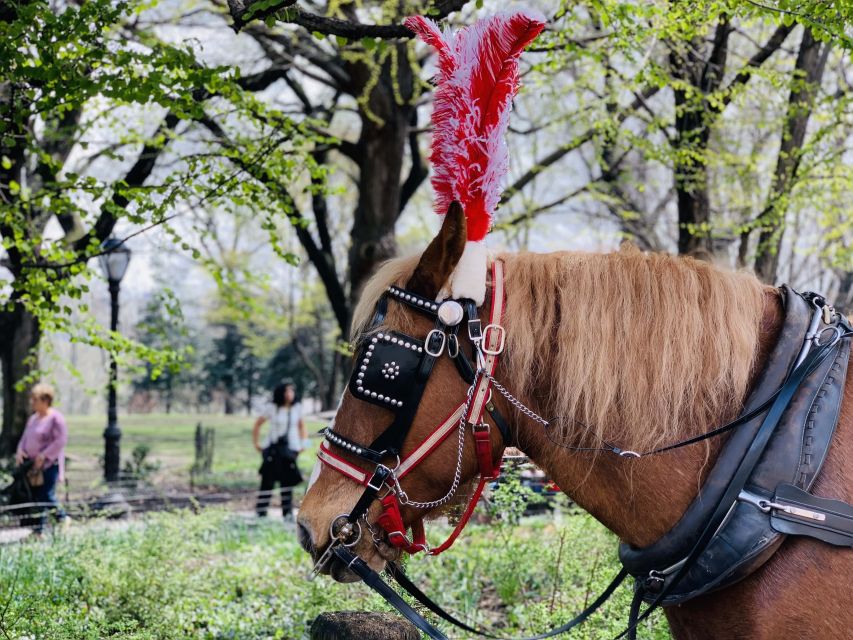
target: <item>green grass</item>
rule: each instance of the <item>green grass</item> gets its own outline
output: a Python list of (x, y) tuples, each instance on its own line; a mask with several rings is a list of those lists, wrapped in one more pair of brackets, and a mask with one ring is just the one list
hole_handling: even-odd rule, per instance
[[(274, 521), (253, 522), (213, 509), (200, 514), (154, 514), (116, 530), (93, 525), (75, 527), (69, 533), (39, 542), (0, 547), (0, 637), (60, 640), (110, 638), (134, 640), (305, 638), (312, 619), (323, 610), (388, 610), (387, 606), (362, 584), (340, 585), (323, 576), (312, 583), (303, 579), (311, 567), (309, 558), (298, 546), (292, 533)], [(471, 526), (452, 549), (437, 559), (409, 560), (408, 572), (416, 582), (443, 605), (466, 618), (494, 625), (504, 636), (531, 634), (564, 622), (596, 595), (616, 572), (616, 539), (586, 515), (524, 520), (520, 526), (501, 524)], [(623, 629), (631, 592), (627, 586), (571, 637), (586, 640), (607, 640)], [(659, 613), (639, 631), (644, 640), (664, 640), (670, 637)], [(437, 539), (448, 530), (432, 526), (430, 535)], [(462, 637), (443, 625), (439, 625), (452, 637)]]
[[(121, 448), (123, 460), (129, 456), (135, 446), (144, 445), (149, 447), (148, 461), (160, 463), (160, 469), (154, 476), (155, 481), (162, 484), (186, 484), (189, 480), (189, 471), (193, 463), (195, 430), (198, 423), (215, 430), (213, 473), (199, 479), (202, 483), (234, 488), (254, 486), (257, 482), (257, 470), (261, 458), (253, 446), (251, 432), (255, 417), (242, 415), (192, 414), (134, 414), (120, 417), (119, 422), (122, 431)], [(103, 454), (105, 418), (101, 416), (67, 416), (69, 431), (67, 476), (72, 490), (77, 490), (98, 480), (100, 475), (98, 457)], [(300, 466), (306, 474), (310, 472), (318, 440), (314, 439), (312, 448), (300, 455)], [(325, 424), (307, 421), (306, 426), (310, 436)]]

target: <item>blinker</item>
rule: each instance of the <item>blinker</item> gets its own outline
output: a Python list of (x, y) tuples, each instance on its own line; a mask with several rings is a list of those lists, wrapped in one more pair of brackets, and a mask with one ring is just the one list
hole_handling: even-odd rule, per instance
[(378, 332), (365, 343), (356, 360), (356, 365), (349, 383), (350, 392), (359, 399), (396, 411), (402, 408), (408, 397), (424, 352), (424, 342), (401, 333), (393, 331)]

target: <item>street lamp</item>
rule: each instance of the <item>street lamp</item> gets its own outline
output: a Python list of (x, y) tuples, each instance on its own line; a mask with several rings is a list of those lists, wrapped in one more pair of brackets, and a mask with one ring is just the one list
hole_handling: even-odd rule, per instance
[[(119, 307), (118, 303), (120, 284), (129, 264), (131, 253), (130, 249), (119, 238), (111, 237), (100, 246), (103, 252), (99, 257), (99, 261), (104, 274), (108, 281), (111, 301), (111, 331), (117, 331)], [(108, 389), (108, 423), (104, 432), (105, 448), (104, 465), (105, 481), (114, 482), (119, 479), (120, 457), (120, 443), (121, 433), (117, 420), (116, 394), (117, 376), (117, 364), (115, 356), (111, 354), (110, 363), (110, 377)]]

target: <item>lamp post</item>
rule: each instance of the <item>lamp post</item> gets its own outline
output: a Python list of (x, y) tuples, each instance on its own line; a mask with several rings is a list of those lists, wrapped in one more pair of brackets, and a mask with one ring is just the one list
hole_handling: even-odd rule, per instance
[[(131, 250), (120, 240), (112, 236), (104, 242), (101, 247), (104, 252), (99, 258), (101, 267), (108, 281), (111, 301), (111, 331), (116, 332), (118, 327), (119, 296), (120, 282), (126, 271), (130, 260)], [(105, 447), (104, 464), (104, 477), (107, 482), (114, 482), (119, 479), (120, 457), (120, 443), (121, 433), (117, 419), (116, 395), (117, 375), (117, 364), (115, 356), (111, 354), (110, 361), (110, 374), (108, 390), (108, 417), (107, 426), (104, 432)]]

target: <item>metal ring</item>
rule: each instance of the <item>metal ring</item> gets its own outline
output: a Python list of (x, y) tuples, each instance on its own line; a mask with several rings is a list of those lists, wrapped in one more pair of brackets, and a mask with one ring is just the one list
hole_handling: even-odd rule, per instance
[[(349, 515), (344, 513), (335, 517), (330, 524), (329, 531), (330, 537), (333, 541), (339, 541), (343, 546), (348, 547), (354, 546), (356, 544), (360, 541), (362, 533), (361, 525), (357, 522), (350, 522)], [(346, 542), (335, 533), (335, 525), (341, 519), (345, 520), (345, 526), (348, 524), (354, 526), (357, 533), (355, 540), (351, 542)]]
[[(839, 325), (826, 327), (817, 334), (814, 339), (817, 346), (831, 346), (838, 342), (843, 334), (843, 331)], [(831, 340), (823, 343), (823, 334), (828, 331), (832, 331), (834, 334)]]
[(454, 334), (450, 334), (447, 338), (448, 342), (447, 347), (449, 357), (454, 358), (458, 357), (460, 347), (459, 346), (458, 337)]

